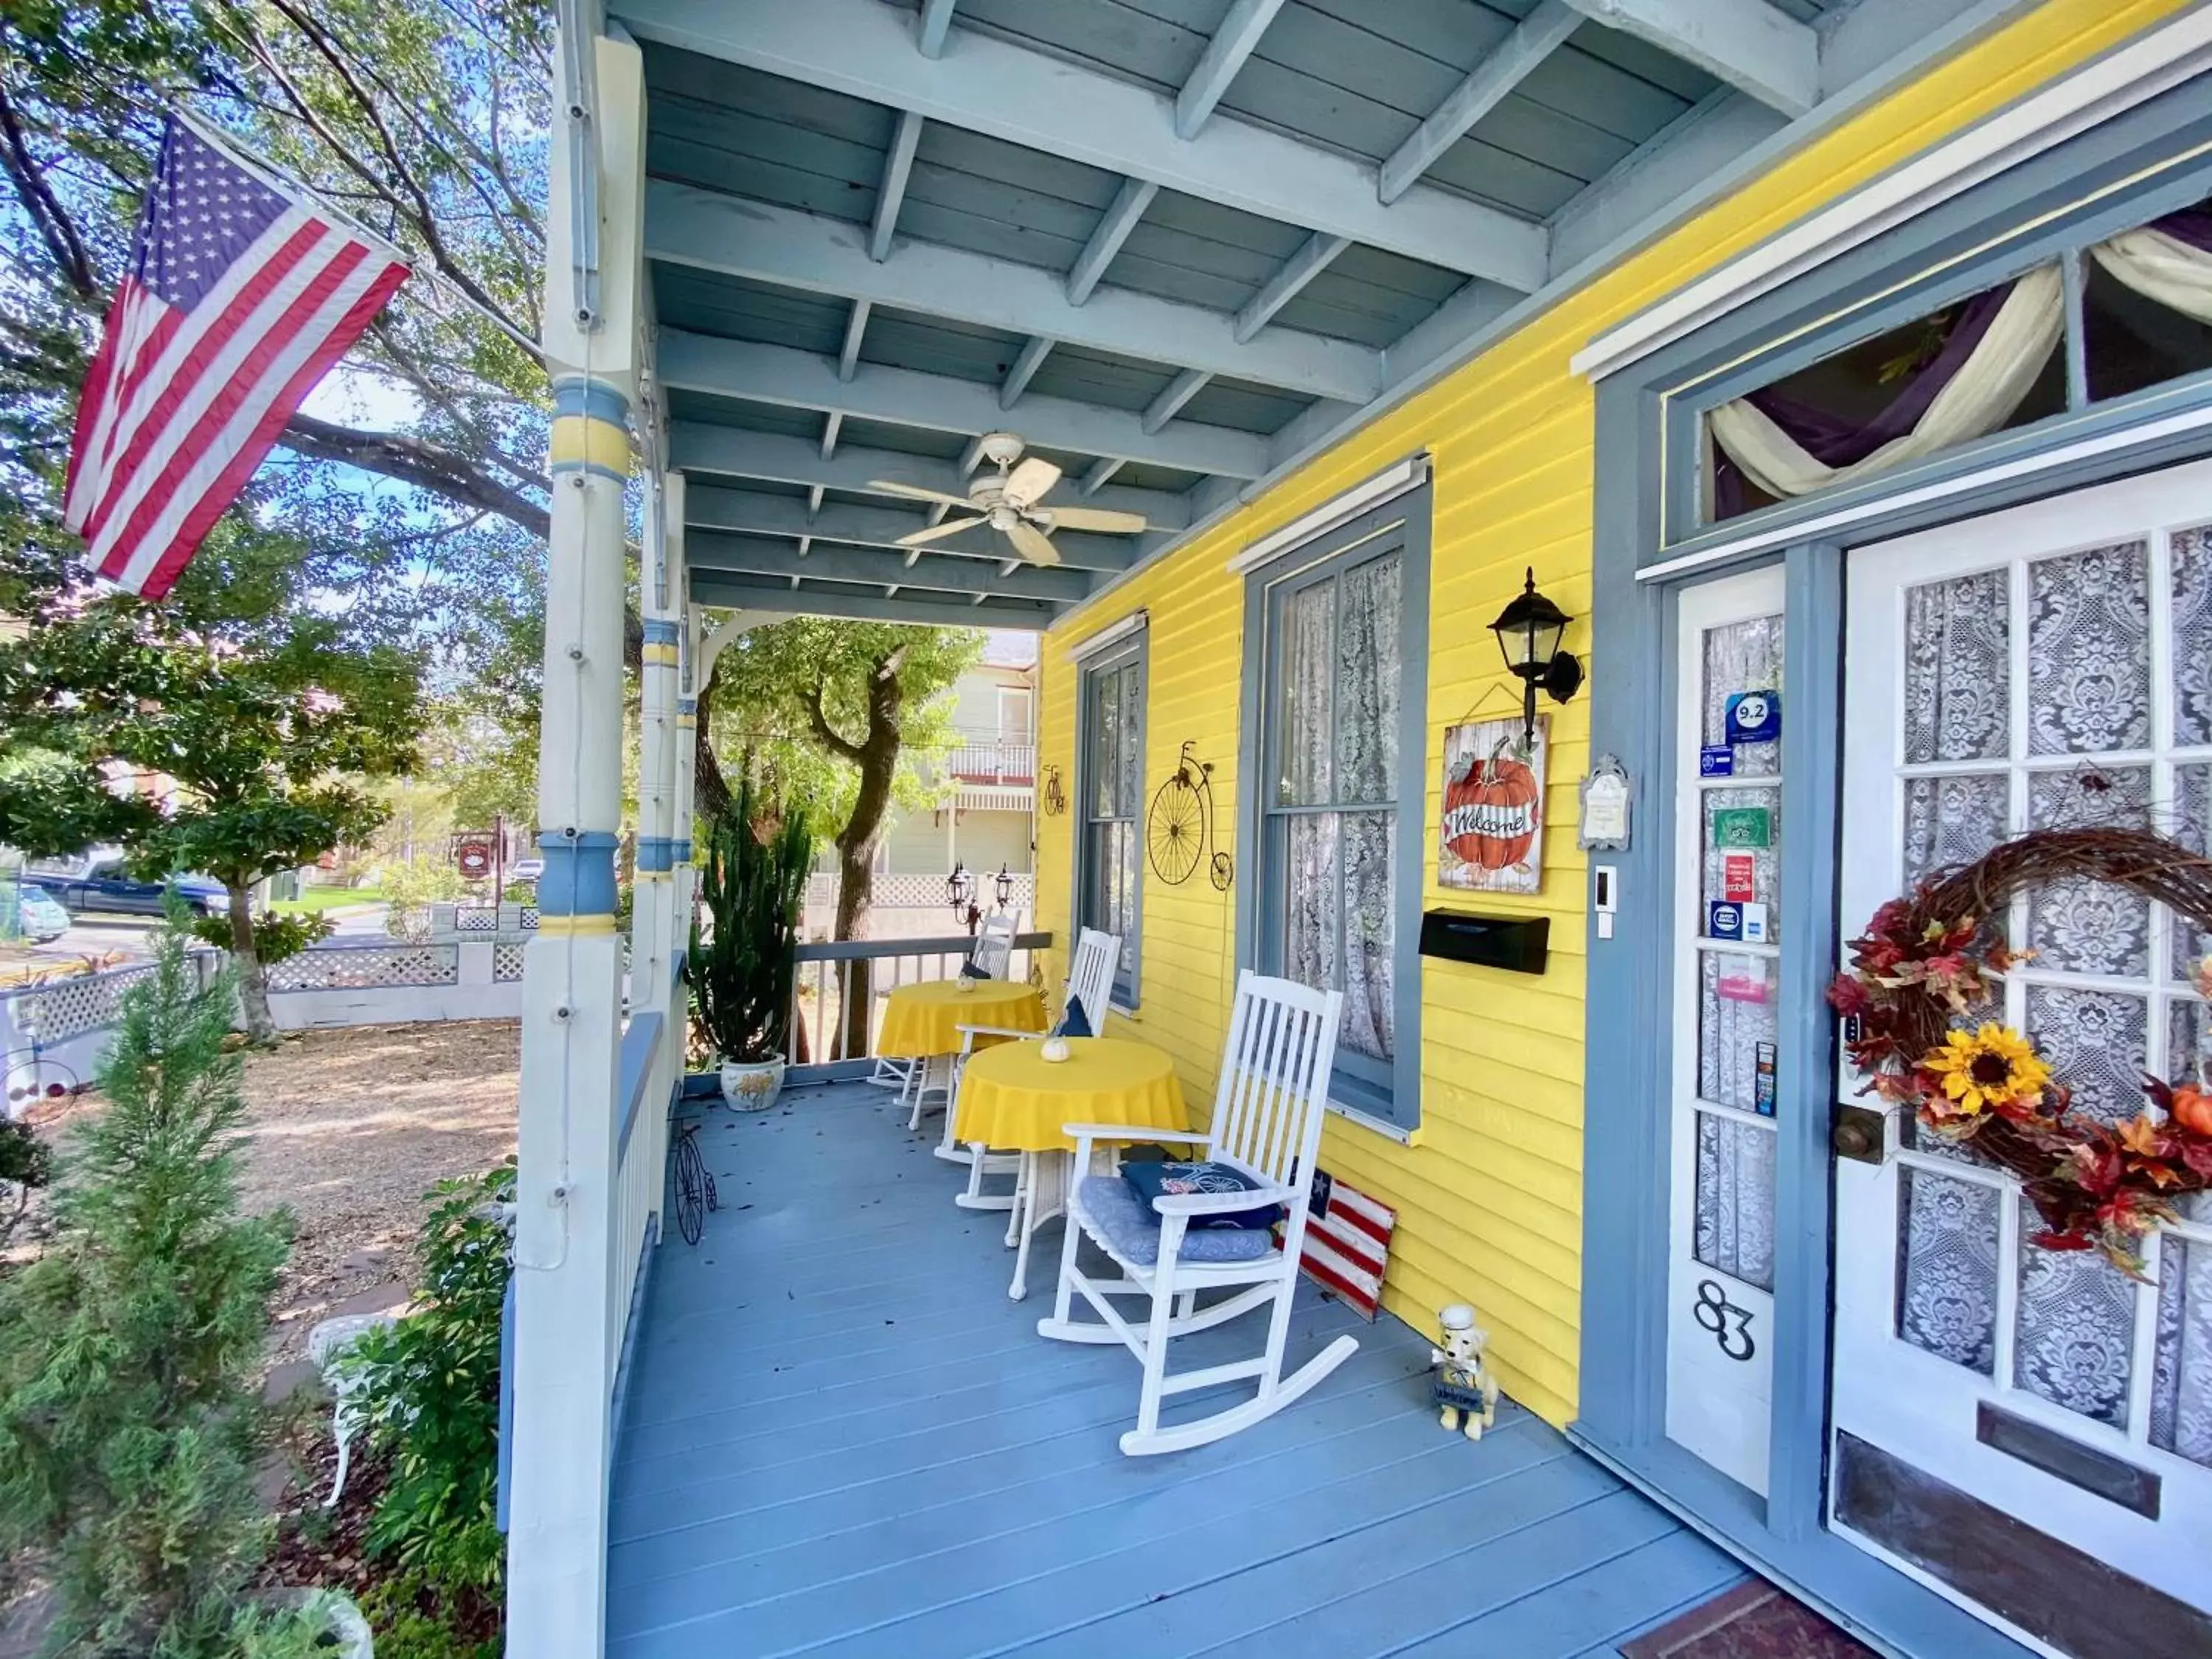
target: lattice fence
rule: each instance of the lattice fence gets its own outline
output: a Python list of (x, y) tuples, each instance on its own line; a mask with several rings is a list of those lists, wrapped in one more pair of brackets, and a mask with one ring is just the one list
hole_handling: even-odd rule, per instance
[(151, 966), (139, 966), (63, 980), (48, 986), (17, 994), (13, 999), (15, 1025), (20, 1034), (43, 1046), (51, 1046), (113, 1022), (118, 1010), (122, 993), (131, 985), (155, 972)]
[(516, 943), (501, 943), (494, 946), (493, 976), (495, 982), (516, 981), (524, 979), (526, 945)]
[(399, 945), (389, 946), (308, 950), (271, 967), (268, 971), (271, 993), (335, 989), (448, 986), (459, 983), (459, 946), (451, 945)]
[(498, 913), (493, 907), (457, 907), (454, 918), (455, 932), (464, 933), (489, 933), (497, 932)]

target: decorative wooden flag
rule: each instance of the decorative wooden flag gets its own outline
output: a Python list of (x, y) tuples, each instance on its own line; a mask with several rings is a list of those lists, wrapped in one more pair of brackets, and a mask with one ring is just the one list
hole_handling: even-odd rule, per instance
[(1377, 1316), (1395, 1212), (1316, 1169), (1300, 1265), (1306, 1275), (1371, 1322)]

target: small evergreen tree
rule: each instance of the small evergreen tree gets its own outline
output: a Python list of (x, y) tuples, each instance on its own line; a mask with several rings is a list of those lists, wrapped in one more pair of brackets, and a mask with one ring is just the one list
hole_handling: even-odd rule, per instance
[(242, 1218), (238, 1197), (240, 1059), (223, 1052), (235, 992), (228, 975), (202, 988), (180, 928), (156, 935), (152, 974), (125, 992), (115, 1041), (97, 1079), (107, 1108), (78, 1128), (65, 1147), (52, 1193), (57, 1235), (46, 1254), (0, 1285), (0, 1552), (38, 1547), (52, 1558), (61, 1604), (54, 1650), (118, 1659), (211, 1659), (234, 1654), (257, 1613), (243, 1599), (270, 1535), (252, 1486), (265, 1421), (254, 1381), (269, 1324), (269, 1302), (288, 1248), (289, 1218)]

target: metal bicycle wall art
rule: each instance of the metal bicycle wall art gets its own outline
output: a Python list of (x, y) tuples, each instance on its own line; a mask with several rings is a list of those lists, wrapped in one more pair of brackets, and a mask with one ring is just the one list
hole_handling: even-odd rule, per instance
[(1228, 891), (1233, 879), (1233, 860), (1220, 847), (1214, 825), (1214, 803), (1209, 779), (1213, 767), (1194, 757), (1194, 741), (1185, 740), (1181, 746), (1176, 767), (1153, 797), (1147, 822), (1147, 848), (1153, 872), (1165, 884), (1178, 886), (1188, 879), (1202, 860), (1207, 863), (1210, 881), (1217, 891)]

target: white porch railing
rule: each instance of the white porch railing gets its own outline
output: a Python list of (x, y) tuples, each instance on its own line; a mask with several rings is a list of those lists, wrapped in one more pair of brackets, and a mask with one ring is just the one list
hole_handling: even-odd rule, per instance
[[(791, 1063), (818, 1067), (859, 1067), (872, 1059), (885, 1006), (892, 991), (902, 984), (956, 977), (974, 942), (965, 933), (800, 944), (793, 1020), (787, 1055)], [(1048, 932), (1018, 934), (1008, 976), (1019, 981), (1030, 977), (1032, 952), (1050, 947), (1053, 937)], [(865, 1043), (852, 1042), (845, 1011), (862, 994), (869, 1001)]]
[(1035, 782), (1036, 753), (1035, 744), (994, 739), (962, 741), (949, 751), (944, 763), (945, 771), (960, 781), (1028, 786)]

